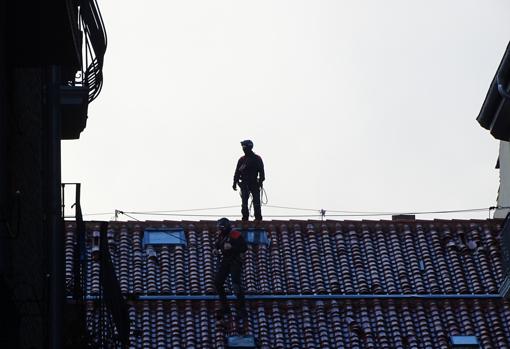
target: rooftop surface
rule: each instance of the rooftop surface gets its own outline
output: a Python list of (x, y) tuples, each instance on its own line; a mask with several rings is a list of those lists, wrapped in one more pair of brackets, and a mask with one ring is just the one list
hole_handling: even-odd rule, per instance
[[(263, 348), (447, 348), (450, 335), (476, 335), (484, 348), (508, 348), (510, 335), (510, 304), (496, 295), (504, 273), (499, 249), (501, 220), (428, 220), (422, 221), (277, 221), (262, 223), (270, 239), (270, 245), (249, 245), (245, 258), (243, 282), (248, 298), (250, 330)], [(134, 331), (131, 338), (133, 348), (221, 348), (224, 344), (226, 332), (214, 319), (214, 309), (217, 305), (213, 283), (216, 260), (211, 251), (217, 234), (214, 221), (186, 222), (159, 222), (111, 222), (108, 234), (108, 244), (122, 291), (130, 300), (130, 315)], [(143, 233), (146, 228), (177, 227), (183, 227), (187, 245), (155, 246), (149, 254), (143, 243)], [(66, 231), (66, 273), (72, 287), (73, 245), (76, 240), (75, 225), (68, 221)], [(92, 297), (99, 292), (99, 262), (91, 260), (87, 274), (87, 294)], [(87, 230), (89, 256), (96, 224), (88, 221)], [(88, 309), (93, 319), (94, 308), (91, 302)]]

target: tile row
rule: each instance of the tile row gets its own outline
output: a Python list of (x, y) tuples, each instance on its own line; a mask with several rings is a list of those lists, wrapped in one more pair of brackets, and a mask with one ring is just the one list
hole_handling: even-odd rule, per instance
[[(413, 294), (496, 293), (504, 272), (499, 245), (500, 239), (500, 227), (493, 222), (456, 224), (455, 222), (448, 224), (426, 222), (410, 224), (395, 224), (384, 222), (373, 224), (348, 224), (336, 223), (322, 224), (294, 223), (266, 225), (271, 245), (250, 245), (245, 257), (243, 281), (247, 294), (313, 294), (328, 293), (351, 294)], [(122, 291), (126, 293), (145, 294), (214, 294), (214, 275), (218, 261), (211, 251), (217, 235), (213, 222), (202, 224), (184, 226), (187, 244), (158, 247), (143, 247), (143, 231), (149, 224), (112, 224), (108, 233), (108, 244)], [(100, 233), (94, 226), (88, 225), (87, 236), (87, 256), (89, 260), (87, 274), (87, 291), (93, 294), (99, 291), (99, 262), (94, 258)], [(74, 224), (69, 224), (66, 231), (66, 273), (69, 289), (72, 289), (76, 238)], [(157, 224), (151, 223), (151, 227), (172, 226), (176, 223), (165, 222)]]
[[(331, 348), (424, 349), (449, 348), (450, 335), (465, 335), (476, 336), (484, 349), (501, 349), (510, 348), (510, 305), (506, 300), (476, 300), (388, 300), (320, 301), (248, 302), (248, 333), (254, 336), (261, 348)], [(143, 301), (131, 303), (129, 313), (131, 321), (131, 348), (225, 348), (226, 336), (238, 333), (235, 328), (226, 328), (215, 320), (214, 314), (217, 304), (211, 301)], [(89, 303), (87, 307), (89, 331), (98, 339), (100, 315), (96, 304)]]

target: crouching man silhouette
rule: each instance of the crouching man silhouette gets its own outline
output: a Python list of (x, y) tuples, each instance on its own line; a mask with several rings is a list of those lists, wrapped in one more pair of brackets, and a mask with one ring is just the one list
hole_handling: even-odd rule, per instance
[(217, 226), (220, 233), (219, 237), (215, 244), (214, 254), (221, 257), (218, 270), (215, 279), (215, 286), (221, 302), (221, 309), (216, 313), (217, 320), (222, 320), (228, 311), (227, 296), (225, 292), (224, 284), (229, 274), (231, 275), (233, 288), (238, 300), (238, 314), (242, 319), (246, 319), (245, 301), (244, 292), (241, 285), (241, 278), (244, 253), (247, 249), (246, 243), (240, 232), (232, 229), (230, 221), (226, 218), (222, 218), (217, 222)]

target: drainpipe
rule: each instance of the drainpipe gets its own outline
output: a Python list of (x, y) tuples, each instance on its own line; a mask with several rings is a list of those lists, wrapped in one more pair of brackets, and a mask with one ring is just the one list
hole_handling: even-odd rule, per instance
[(8, 244), (9, 244), (7, 227), (8, 211), (8, 191), (7, 187), (8, 183), (7, 148), (7, 86), (8, 80), (7, 73), (7, 60), (5, 40), (6, 35), (5, 17), (6, 10), (7, 6), (2, 2), (0, 5), (0, 90), (0, 278), (7, 272), (8, 268), (9, 253)]
[(64, 275), (64, 257), (63, 226), (61, 214), (61, 120), (60, 97), (61, 71), (59, 66), (50, 66), (48, 70), (47, 87), (47, 106), (46, 133), (45, 137), (47, 144), (47, 174), (46, 178), (47, 200), (45, 204), (46, 222), (48, 228), (49, 248), (49, 349), (62, 349), (63, 325), (63, 315), (65, 280)]

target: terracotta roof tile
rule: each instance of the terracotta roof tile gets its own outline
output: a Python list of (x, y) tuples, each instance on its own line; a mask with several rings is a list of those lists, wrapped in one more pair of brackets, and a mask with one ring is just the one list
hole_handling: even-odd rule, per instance
[[(396, 226), (392, 224), (306, 225), (292, 224), (292, 231), (285, 225), (271, 227), (269, 234), (271, 246), (250, 246), (246, 254), (244, 281), (247, 292), (252, 294), (289, 293), (397, 294), (402, 293), (434, 294), (453, 293), (496, 293), (503, 274), (502, 262), (498, 244), (498, 230), (472, 223), (466, 228), (445, 225), (438, 229), (433, 225), (420, 224)], [(212, 254), (212, 246), (216, 233), (206, 229), (186, 229), (187, 246), (167, 246), (148, 249), (142, 246), (143, 225), (137, 224), (113, 225), (109, 233), (109, 246), (123, 293), (148, 294), (214, 294), (213, 280), (216, 261)], [(75, 238), (72, 224), (66, 232), (66, 274), (69, 292), (73, 285), (72, 275)], [(93, 260), (89, 265), (88, 290), (92, 293), (98, 293), (98, 262)], [(92, 227), (88, 233), (88, 256), (93, 259), (97, 252), (97, 247), (92, 246), (92, 241), (98, 238), (97, 228)]]
[[(474, 302), (470, 304), (460, 301), (386, 301), (371, 300), (367, 301), (347, 301), (253, 302), (249, 303), (249, 333), (253, 334), (262, 348), (283, 348), (296, 347), (319, 348), (449, 348), (449, 335), (474, 335), (478, 337), (484, 348), (509, 348), (508, 326), (502, 324), (503, 313), (510, 309), (508, 302), (487, 300)], [(224, 345), (225, 336), (230, 333), (214, 320), (215, 303), (211, 302), (144, 301), (132, 303), (130, 310), (130, 316), (133, 323), (133, 328), (140, 331), (131, 335), (132, 347), (167, 348), (210, 348)], [(465, 321), (462, 314), (467, 312), (476, 324), (475, 328)], [(91, 303), (89, 307), (89, 314), (95, 314)]]
[[(473, 294), (496, 293), (504, 272), (499, 248), (500, 228), (495, 221), (339, 222), (292, 222), (277, 222), (267, 225), (271, 245), (250, 245), (246, 253), (243, 280), (248, 294), (395, 294)], [(249, 302), (249, 331), (255, 335), (263, 348), (288, 348), (297, 347), (320, 348), (448, 348), (450, 335), (477, 335), (484, 348), (510, 348), (510, 307), (507, 301), (486, 299), (462, 300), (429, 299), (425, 300), (381, 299), (300, 300)], [(214, 273), (217, 262), (211, 251), (217, 234), (213, 222), (201, 222), (188, 225), (179, 222), (123, 223), (112, 222), (108, 234), (108, 244), (123, 294), (141, 295), (197, 295), (214, 294)], [(136, 331), (131, 334), (132, 346), (136, 348), (199, 348), (224, 347), (227, 333), (214, 319), (215, 301), (132, 301), (129, 313)], [(144, 228), (182, 225), (188, 244), (144, 247), (142, 241)], [(89, 259), (87, 274), (87, 293), (91, 295), (99, 293), (99, 263), (97, 256), (98, 227), (87, 225), (87, 255)], [(76, 237), (73, 224), (68, 224), (65, 236), (67, 290), (72, 292)], [(99, 317), (91, 302), (88, 307), (90, 331), (97, 331)]]

